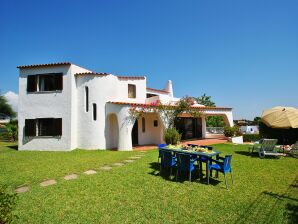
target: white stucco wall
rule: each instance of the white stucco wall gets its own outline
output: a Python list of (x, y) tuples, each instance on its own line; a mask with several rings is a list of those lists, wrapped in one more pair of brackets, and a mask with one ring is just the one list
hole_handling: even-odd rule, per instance
[[(71, 148), (71, 98), (71, 87), (70, 66), (58, 66), (49, 68), (45, 67), (41, 68), (20, 69), (19, 86), (19, 107), (18, 111), (19, 131), (19, 150), (70, 150)], [(58, 138), (46, 137), (33, 137), (28, 138), (23, 136), (24, 133), (25, 119), (35, 119), (38, 118), (62, 118), (62, 136)], [(31, 75), (49, 73), (59, 73), (63, 72), (63, 90), (60, 92), (38, 93), (27, 93), (27, 76)]]
[[(120, 79), (113, 75), (104, 76), (94, 75), (82, 75), (77, 77), (77, 110), (78, 116), (77, 123), (79, 128), (77, 130), (77, 144), (79, 148), (88, 149), (104, 149), (108, 148), (109, 144), (107, 140), (107, 127), (106, 122), (110, 113), (115, 113), (117, 117), (119, 123), (123, 116), (128, 116), (125, 111), (120, 112), (118, 109), (126, 106), (121, 105), (111, 108), (111, 105), (107, 105), (107, 102), (112, 101), (134, 102), (139, 103), (144, 103), (146, 96), (146, 79)], [(136, 98), (128, 98), (128, 84), (132, 84), (136, 85)], [(85, 112), (85, 88), (87, 85), (89, 89), (89, 111)], [(97, 106), (97, 120), (93, 121), (93, 110), (92, 105), (94, 102)], [(131, 143), (126, 146), (121, 146), (121, 150), (131, 150)], [(120, 135), (121, 131), (119, 130), (119, 139)], [(121, 129), (120, 124), (119, 129)]]
[[(142, 131), (142, 118), (139, 118), (138, 121), (138, 128), (139, 132), (138, 137), (139, 143), (140, 145), (159, 144), (164, 142), (163, 138), (164, 128), (162, 121), (160, 119), (158, 114), (154, 113), (148, 113), (147, 115), (146, 113), (144, 117), (145, 121), (145, 132)], [(157, 120), (158, 122), (158, 126), (156, 127), (154, 127), (154, 120)]]
[[(76, 102), (75, 79), (72, 72), (85, 71), (89, 71), (74, 65), (67, 65), (63, 66), (42, 67), (21, 69), (19, 79), (19, 109), (18, 113), (19, 129), (19, 150), (41, 150), (62, 151), (76, 149), (76, 124), (75, 120), (76, 114), (74, 109)], [(38, 118), (62, 118), (62, 137), (44, 137), (40, 136), (32, 137), (24, 137), (24, 133), (25, 119), (35, 119)], [(55, 92), (45, 92), (27, 93), (27, 75), (45, 74), (47, 73), (63, 73), (63, 90)]]

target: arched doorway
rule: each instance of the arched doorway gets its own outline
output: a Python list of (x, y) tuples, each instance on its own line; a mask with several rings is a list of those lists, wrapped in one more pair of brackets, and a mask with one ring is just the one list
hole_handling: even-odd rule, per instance
[(107, 118), (107, 126), (106, 137), (107, 149), (113, 149), (118, 148), (119, 131), (118, 122), (117, 116), (114, 114), (109, 114)]

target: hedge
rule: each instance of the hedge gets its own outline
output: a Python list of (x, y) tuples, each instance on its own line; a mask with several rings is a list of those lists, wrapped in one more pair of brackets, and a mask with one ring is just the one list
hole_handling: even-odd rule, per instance
[(298, 142), (298, 128), (292, 129), (294, 128), (286, 129), (281, 129), (271, 128), (265, 125), (265, 124), (261, 122), (260, 121), (259, 126), (260, 137), (263, 138), (278, 139), (278, 144), (288, 144), (286, 145), (294, 144), (297, 140)]
[(243, 141), (246, 142), (254, 142), (260, 140), (260, 135), (258, 134), (243, 134)]

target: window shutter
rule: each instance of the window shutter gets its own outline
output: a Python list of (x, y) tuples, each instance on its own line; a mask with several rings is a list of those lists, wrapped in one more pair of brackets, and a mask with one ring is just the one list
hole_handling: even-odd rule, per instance
[(36, 136), (36, 120), (34, 119), (25, 119), (25, 137), (34, 136)]
[(55, 76), (56, 81), (55, 79), (56, 83), (55, 81), (56, 85), (56, 90), (63, 90), (63, 74), (62, 73), (60, 74), (55, 75)]
[(62, 136), (62, 118), (58, 118), (54, 120), (54, 125), (55, 123), (54, 128), (54, 136)]
[(36, 92), (37, 90), (37, 76), (35, 75), (29, 75), (27, 78), (27, 92)]

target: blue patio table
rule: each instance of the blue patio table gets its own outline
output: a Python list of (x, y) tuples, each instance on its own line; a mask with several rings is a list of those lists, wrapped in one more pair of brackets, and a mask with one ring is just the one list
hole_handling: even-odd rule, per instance
[[(192, 155), (198, 156), (199, 158), (201, 157), (205, 157), (207, 158), (206, 163), (206, 170), (207, 184), (209, 184), (209, 174), (210, 176), (209, 169), (208, 169), (210, 162), (212, 165), (212, 157), (216, 156), (216, 160), (220, 159), (219, 158), (220, 151), (212, 150), (212, 153), (201, 152), (189, 150), (184, 150), (181, 148), (176, 148), (170, 149), (166, 147), (163, 147), (160, 149), (165, 150), (170, 150), (174, 152), (179, 152), (188, 153)], [(202, 175), (202, 165), (200, 161), (200, 171)], [(218, 176), (218, 172), (217, 171), (216, 176)]]

